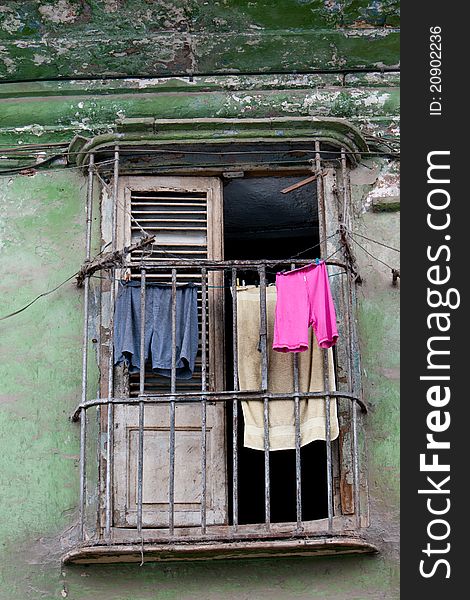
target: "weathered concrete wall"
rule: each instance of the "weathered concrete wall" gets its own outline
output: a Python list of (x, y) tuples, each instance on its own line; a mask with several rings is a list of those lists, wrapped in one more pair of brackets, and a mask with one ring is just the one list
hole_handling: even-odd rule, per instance
[(354, 74), (287, 76), (260, 75), (247, 77), (234, 76), (226, 77), (176, 78), (139, 80), (48, 82), (32, 84), (5, 84), (0, 87), (0, 142), (10, 145), (47, 142), (67, 142), (76, 134), (91, 136), (116, 130), (118, 122), (127, 117), (142, 118), (178, 119), (200, 117), (223, 118), (249, 118), (291, 116), (330, 116), (347, 119), (362, 129), (364, 135), (380, 135), (387, 139), (395, 140), (398, 136), (399, 102), (398, 78), (396, 73), (372, 73), (365, 75)]

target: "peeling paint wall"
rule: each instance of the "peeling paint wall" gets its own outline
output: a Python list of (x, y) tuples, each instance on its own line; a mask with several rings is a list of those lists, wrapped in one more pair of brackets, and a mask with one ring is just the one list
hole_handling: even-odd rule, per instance
[[(0, 75), (6, 82), (0, 85), (0, 170), (17, 168), (17, 173), (0, 176), (0, 258), (3, 266), (1, 316), (20, 307), (39, 294), (56, 286), (79, 268), (83, 257), (85, 181), (78, 171), (58, 158), (37, 169), (30, 167), (62, 151), (76, 134), (91, 136), (117, 130), (123, 118), (163, 118), (317, 116), (345, 118), (359, 128), (372, 147), (393, 151), (399, 142), (398, 24), (399, 6), (395, 0), (282, 0), (278, 2), (238, 0), (203, 1), (89, 0), (0, 1)], [(370, 535), (381, 551), (377, 556), (226, 561), (201, 563), (60, 567), (60, 555), (74, 537), (77, 519), (79, 431), (68, 419), (80, 396), (81, 372), (82, 294), (70, 281), (17, 316), (1, 322), (0, 488), (1, 600), (31, 599), (112, 600), (308, 600), (398, 600), (398, 583), (398, 385), (399, 285), (393, 286), (390, 270), (366, 252), (399, 269), (399, 254), (364, 237), (395, 247), (399, 244), (399, 166), (392, 157), (365, 157), (351, 175), (355, 215), (356, 255), (364, 282), (358, 292), (364, 394), (372, 409), (366, 420), (371, 516)], [(30, 144), (44, 144), (42, 149), (7, 154), (5, 147), (26, 148)], [(99, 245), (98, 220), (94, 219), (94, 245)]]
[(200, 0), (169, 0), (154, 2), (139, 0), (14, 0), (0, 6), (0, 77), (12, 80), (28, 80), (83, 77), (223, 73), (242, 73), (324, 71), (343, 69), (381, 69), (396, 68), (398, 64), (398, 43), (399, 1), (392, 0), (282, 0), (275, 3), (264, 0), (222, 0), (211, 2)]

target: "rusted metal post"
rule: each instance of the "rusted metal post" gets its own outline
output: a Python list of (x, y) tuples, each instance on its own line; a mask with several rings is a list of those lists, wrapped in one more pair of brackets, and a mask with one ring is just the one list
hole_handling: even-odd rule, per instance
[[(356, 527), (360, 529), (361, 523), (360, 490), (359, 457), (357, 411), (357, 402), (353, 400), (351, 408), (351, 428), (353, 463), (353, 481), (354, 503), (354, 510), (356, 523)], [(356, 369), (355, 359), (358, 355), (356, 350), (358, 346), (356, 336), (354, 324), (350, 324), (350, 348), (352, 368), (351, 375), (351, 390), (353, 394), (357, 394)], [(347, 282), (348, 280), (348, 299), (350, 320), (352, 319), (354, 304), (354, 296), (352, 276), (348, 273)]]
[[(261, 368), (261, 383), (263, 392), (268, 390), (268, 366), (267, 343), (267, 324), (266, 301), (266, 271), (265, 266), (260, 266), (258, 270), (260, 286), (260, 347), (262, 355)], [(264, 443), (265, 492), (265, 525), (269, 531), (271, 519), (270, 492), (270, 458), (269, 454), (270, 450), (269, 431), (269, 398), (264, 395), (263, 402)]]
[[(317, 177), (316, 182), (319, 226), (320, 248), (321, 256), (326, 259), (327, 253), (327, 239), (326, 216), (323, 182), (323, 177)], [(322, 172), (321, 151), (320, 142), (315, 140), (315, 168), (317, 173)]]
[[(325, 403), (325, 434), (327, 467), (327, 493), (328, 515), (328, 529), (330, 533), (332, 532), (334, 511), (333, 504), (332, 466), (331, 437), (331, 422), (330, 407), (331, 397), (327, 394), (324, 399)], [(327, 392), (330, 390), (329, 361), (328, 350), (322, 350), (323, 370), (323, 381), (324, 391)]]
[(207, 358), (206, 354), (207, 336), (207, 270), (204, 268), (201, 269), (201, 349), (201, 389), (202, 393), (201, 402), (201, 473), (202, 477), (201, 482), (201, 530), (202, 534), (206, 534), (206, 514), (207, 492), (207, 400), (204, 394), (207, 390)]
[[(84, 530), (86, 495), (86, 466), (87, 420), (86, 409), (82, 408), (80, 412), (80, 487), (79, 510), (79, 537), (80, 541), (84, 541)], [(84, 313), (82, 349), (82, 405), (86, 403), (87, 395), (88, 344), (89, 309), (90, 280), (88, 276), (85, 280), (84, 299)], [(93, 193), (94, 161), (94, 154), (89, 155), (86, 213), (86, 260), (89, 261), (91, 257), (91, 241), (92, 219)]]
[[(299, 380), (299, 358), (298, 353), (292, 353), (293, 373), (294, 401), (295, 442), (295, 467), (296, 489), (296, 526), (297, 532), (302, 531), (302, 511), (301, 468), (301, 438), (300, 413)], [(291, 271), (296, 268), (295, 263), (291, 263)]]
[[(353, 394), (357, 394), (356, 370), (357, 372), (356, 362), (358, 355), (358, 347), (353, 317), (355, 305), (354, 300), (354, 284), (350, 270), (348, 270), (347, 277), (347, 293), (349, 328), (350, 381), (350, 390)], [(352, 402), (350, 414), (351, 414), (351, 428), (353, 471), (353, 479), (354, 511), (356, 523), (356, 527), (359, 528), (361, 520), (360, 499), (359, 452), (358, 443), (357, 420), (357, 402)], [(350, 230), (352, 226), (351, 204), (349, 174), (347, 163), (346, 151), (343, 147), (341, 150), (341, 164), (343, 184), (343, 222), (345, 227)]]
[[(232, 404), (232, 501), (233, 523), (234, 532), (238, 530), (238, 400), (235, 394)], [(232, 335), (233, 365), (233, 388), (235, 392), (239, 390), (238, 365), (238, 325), (237, 321), (238, 317), (237, 308), (237, 269), (232, 267), (231, 274), (232, 308)]]
[[(170, 398), (170, 429), (169, 450), (170, 454), (169, 459), (169, 532), (171, 536), (174, 534), (174, 497), (175, 475), (175, 397)], [(177, 277), (177, 272), (174, 267), (171, 272), (172, 279), (171, 280), (172, 285), (171, 292), (171, 346), (172, 350), (171, 359), (171, 393), (175, 395), (176, 389), (176, 321), (177, 299), (176, 295)]]
[[(139, 401), (138, 445), (137, 494), (137, 528), (138, 534), (142, 536), (143, 506), (143, 472), (144, 450), (144, 427), (145, 423), (144, 402)], [(146, 271), (143, 267), (141, 270), (140, 305), (141, 322), (140, 325), (140, 360), (139, 383), (139, 397), (145, 393), (145, 325), (146, 301)]]
[(341, 169), (343, 185), (343, 210), (342, 221), (344, 225), (349, 229), (351, 226), (350, 203), (349, 184), (349, 180), (347, 164), (346, 152), (344, 148), (341, 148)]
[[(108, 402), (107, 413), (106, 442), (106, 475), (105, 518), (105, 536), (108, 541), (111, 541), (112, 504), (112, 482), (113, 460), (113, 439), (114, 417), (114, 405)], [(108, 398), (112, 398), (114, 391), (114, 350), (113, 346), (114, 334), (114, 312), (116, 292), (116, 268), (110, 269), (110, 301), (109, 346), (108, 383)], [(116, 145), (114, 155), (114, 172), (112, 205), (112, 250), (114, 253), (117, 249), (117, 214), (119, 171), (119, 149)]]

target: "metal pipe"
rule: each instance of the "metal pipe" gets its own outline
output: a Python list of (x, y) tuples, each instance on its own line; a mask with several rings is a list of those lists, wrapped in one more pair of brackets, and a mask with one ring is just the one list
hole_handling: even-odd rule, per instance
[[(140, 399), (139, 404), (138, 443), (138, 459), (137, 482), (137, 530), (139, 535), (142, 535), (143, 489), (143, 471), (144, 449), (144, 427), (145, 421), (144, 406), (144, 402)], [(140, 360), (139, 383), (139, 394), (143, 396), (145, 388), (145, 325), (146, 303), (146, 270), (141, 268), (140, 308), (140, 314), (141, 318), (140, 327)]]
[(349, 187), (347, 163), (346, 154), (344, 148), (341, 148), (341, 168), (343, 188), (343, 210), (342, 221), (345, 226), (349, 228), (351, 224), (350, 219), (350, 208)]
[(91, 256), (91, 241), (92, 219), (93, 197), (93, 186), (94, 164), (94, 154), (90, 154), (89, 160), (88, 173), (87, 197), (86, 212), (86, 260), (90, 260)]
[[(327, 392), (291, 392), (275, 393), (263, 391), (233, 391), (229, 390), (218, 392), (207, 392), (203, 395), (212, 402), (225, 402), (230, 400), (241, 399), (251, 400), (267, 398), (273, 400), (290, 398), (294, 399), (297, 394), (300, 399), (305, 398), (325, 398)], [(121, 404), (134, 405), (140, 402), (151, 404), (168, 404), (172, 398), (179, 404), (196, 403), (200, 401), (201, 397), (201, 392), (180, 392), (175, 395), (163, 393), (159, 395), (145, 394), (136, 398), (134, 397), (126, 397), (110, 398), (109, 401), (114, 404)], [(364, 413), (368, 413), (367, 406), (362, 399), (353, 395), (352, 393), (344, 391), (335, 391), (329, 390), (328, 395), (332, 398), (345, 399), (358, 404)], [(108, 404), (108, 398), (97, 398), (78, 405), (75, 411), (71, 417), (72, 421), (77, 421), (79, 417), (79, 413), (82, 408), (88, 408), (92, 406), (104, 405)]]
[[(84, 291), (84, 314), (82, 348), (82, 407), (80, 411), (80, 486), (79, 509), (79, 537), (80, 541), (84, 541), (84, 528), (86, 496), (86, 448), (87, 426), (87, 418), (85, 405), (87, 398), (87, 379), (88, 357), (88, 337), (89, 315), (89, 304), (90, 282), (89, 277), (86, 277)], [(93, 196), (94, 155), (90, 154), (89, 160), (86, 211), (86, 260), (90, 260), (91, 254), (91, 235)]]
[[(238, 531), (238, 398), (235, 396), (232, 402), (232, 509), (233, 525), (234, 531)], [(231, 276), (232, 302), (232, 340), (233, 362), (233, 390), (239, 391), (238, 365), (238, 322), (237, 301), (237, 269), (232, 267)]]
[[(330, 405), (331, 395), (325, 395), (325, 434), (327, 466), (327, 493), (328, 515), (328, 528), (331, 533), (333, 526), (333, 504), (332, 465), (331, 440)], [(320, 238), (321, 252), (323, 257), (327, 257), (327, 233), (325, 197), (322, 177), (317, 177), (317, 200), (320, 230)], [(322, 351), (323, 369), (323, 381), (324, 391), (330, 391), (328, 350)], [(317, 172), (321, 172), (322, 166), (320, 148), (320, 143), (317, 139), (315, 142), (315, 163)]]
[[(161, 271), (166, 271), (176, 266), (199, 270), (202, 266), (211, 269), (237, 268), (240, 269), (257, 271), (261, 267), (274, 267), (282, 265), (290, 265), (292, 258), (277, 260), (247, 260), (235, 261), (231, 260), (193, 259), (177, 259), (177, 261), (163, 260), (157, 264), (153, 263), (140, 262), (140, 260), (134, 264), (137, 266), (143, 265), (149, 273)], [(334, 259), (330, 259), (324, 264), (340, 267), (349, 270), (349, 264)], [(297, 266), (308, 265), (312, 263), (312, 259), (295, 259)]]
[[(321, 255), (325, 258), (327, 255), (327, 238), (326, 215), (323, 184), (323, 177), (317, 177), (316, 183), (317, 193), (318, 216), (319, 222), (320, 247)], [(320, 142), (315, 140), (315, 168), (318, 173), (322, 172), (322, 167), (320, 147)]]
[[(357, 413), (355, 403), (353, 403), (351, 410), (351, 429), (353, 460), (353, 475), (354, 497), (354, 509), (357, 529), (361, 523), (360, 494), (359, 455), (357, 425)], [(351, 323), (351, 332), (350, 339), (352, 370), (351, 374), (352, 390), (354, 394), (357, 388), (356, 375), (356, 366), (353, 362), (353, 350), (357, 345), (355, 327)], [(351, 320), (354, 307), (352, 276), (348, 276), (348, 310)]]
[(201, 530), (202, 534), (206, 534), (206, 513), (207, 491), (207, 402), (204, 393), (207, 389), (207, 358), (206, 354), (207, 336), (207, 272), (204, 267), (201, 271), (202, 278), (201, 285), (201, 381), (201, 390), (203, 394), (201, 401), (201, 462)]
[[(300, 398), (298, 393), (299, 391), (299, 366), (298, 353), (293, 353), (292, 356), (293, 369), (294, 401), (295, 436), (295, 463), (296, 485), (296, 517), (297, 523), (296, 527), (298, 532), (302, 531), (302, 508), (301, 475), (301, 439), (300, 416)], [(294, 270), (296, 267), (295, 263), (291, 263), (291, 270)]]
[(171, 294), (171, 346), (172, 350), (171, 359), (171, 392), (173, 395), (170, 399), (170, 416), (169, 463), (169, 530), (171, 536), (174, 532), (174, 495), (175, 473), (175, 399), (174, 395), (176, 391), (176, 316), (177, 302), (176, 294), (177, 272), (174, 267), (171, 272), (172, 281)]
[[(325, 395), (325, 434), (327, 467), (327, 492), (328, 514), (328, 526), (330, 534), (333, 528), (333, 518), (334, 514), (333, 501), (332, 466), (331, 437), (331, 426), (330, 405), (331, 399), (330, 395)], [(322, 351), (323, 367), (323, 379), (324, 391), (330, 390), (329, 363), (328, 350), (326, 349)]]
[[(354, 510), (357, 528), (359, 528), (361, 519), (360, 498), (359, 452), (358, 445), (357, 420), (357, 412), (355, 402), (350, 409), (351, 417), (351, 433), (352, 443), (353, 477)], [(356, 393), (357, 384), (356, 377), (357, 368), (353, 358), (359, 355), (353, 351), (357, 346), (356, 331), (352, 318), (355, 305), (353, 297), (354, 295), (353, 283), (350, 271), (347, 278), (347, 290), (349, 337), (350, 386), (352, 393)], [(347, 228), (351, 229), (352, 223), (349, 172), (347, 166), (347, 157), (345, 149), (341, 147), (341, 165), (343, 184), (343, 205), (344, 205), (342, 221)]]
[[(268, 389), (268, 366), (267, 343), (267, 325), (266, 302), (266, 271), (264, 266), (260, 266), (258, 270), (260, 286), (260, 347), (262, 355), (261, 368), (261, 383), (263, 391)], [(270, 528), (271, 515), (270, 498), (270, 458), (269, 453), (270, 449), (269, 434), (269, 398), (265, 395), (263, 399), (264, 446), (265, 491), (265, 519), (266, 529)]]
[[(112, 482), (113, 460), (113, 439), (114, 417), (114, 405), (109, 403), (107, 413), (106, 442), (106, 485), (105, 508), (105, 536), (110, 542), (111, 536), (112, 508)], [(111, 281), (110, 286), (110, 319), (109, 328), (110, 334), (109, 338), (108, 391), (108, 397), (112, 397), (114, 390), (114, 350), (113, 346), (114, 336), (114, 313), (116, 290), (116, 269), (112, 268), (110, 272)], [(117, 210), (119, 167), (119, 150), (116, 145), (114, 156), (114, 167), (112, 219), (112, 252), (116, 251), (117, 247)]]

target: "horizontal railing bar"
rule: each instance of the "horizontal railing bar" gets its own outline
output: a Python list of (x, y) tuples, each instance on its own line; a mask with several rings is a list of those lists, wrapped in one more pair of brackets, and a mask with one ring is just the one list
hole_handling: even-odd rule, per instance
[[(333, 398), (346, 399), (359, 405), (364, 413), (368, 412), (367, 404), (360, 398), (349, 392), (328, 390), (319, 392), (290, 392), (276, 393), (260, 390), (254, 391), (238, 391), (204, 392), (203, 396), (211, 402), (221, 402), (231, 400), (241, 400), (245, 399), (254, 400), (267, 398), (271, 400), (295, 399), (296, 397), (312, 399), (329, 397)], [(72, 421), (76, 421), (81, 409), (110, 403), (119, 404), (137, 405), (141, 402), (152, 404), (168, 403), (173, 400), (179, 403), (194, 403), (198, 401), (202, 401), (202, 395), (200, 391), (189, 392), (163, 393), (158, 395), (146, 394), (139, 395), (135, 397), (107, 398), (98, 398), (84, 402), (78, 405), (71, 417)]]
[[(296, 528), (296, 523), (292, 521), (292, 529), (287, 531), (278, 531), (275, 529), (268, 531), (252, 531), (246, 532), (239, 530), (236, 532), (230, 531), (218, 533), (213, 533), (212, 528), (216, 529), (221, 526), (216, 526), (208, 525), (207, 530), (205, 534), (201, 533), (197, 535), (171, 535), (167, 533), (168, 529), (162, 530), (162, 534), (158, 537), (153, 535), (144, 538), (144, 544), (148, 544), (159, 543), (167, 545), (176, 544), (182, 544), (217, 541), (224, 542), (239, 541), (254, 541), (258, 540), (273, 541), (288, 539), (304, 539), (327, 538), (329, 539), (349, 537), (353, 536), (359, 540), (363, 539), (356, 528), (355, 531), (352, 526), (343, 530), (339, 529), (334, 535), (328, 533), (326, 528), (321, 527), (326, 520), (318, 518), (317, 522), (319, 526), (317, 531), (309, 531), (311, 530), (299, 531)], [(82, 545), (89, 546), (135, 545), (140, 552), (141, 544), (136, 538), (129, 537), (115, 540), (108, 543), (101, 540), (88, 540)], [(313, 521), (302, 521), (302, 523), (310, 523)], [(341, 523), (340, 516), (337, 521)], [(259, 523), (256, 525), (260, 526), (263, 524)], [(142, 528), (144, 533), (146, 528)]]
[[(291, 264), (293, 261), (297, 265), (302, 266), (312, 264), (313, 259), (301, 259), (295, 260), (287, 258), (286, 259), (266, 260), (229, 260), (225, 261), (221, 260), (199, 259), (190, 259), (176, 258), (158, 265), (148, 264), (144, 262), (143, 267), (147, 270), (162, 270), (170, 268), (189, 267), (195, 268), (204, 267), (218, 269), (231, 268), (233, 267), (257, 270), (261, 266), (274, 266)], [(341, 268), (348, 269), (348, 265), (340, 261), (328, 260), (324, 263), (331, 266), (336, 266)]]

